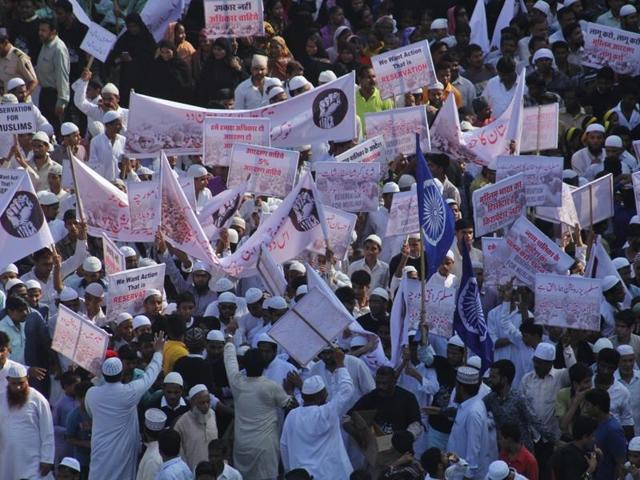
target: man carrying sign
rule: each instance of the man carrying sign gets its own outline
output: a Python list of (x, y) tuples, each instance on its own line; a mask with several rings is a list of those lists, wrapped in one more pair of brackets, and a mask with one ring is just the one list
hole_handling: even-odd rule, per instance
[(357, 79), (359, 87), (356, 91), (356, 113), (359, 118), (362, 131), (364, 131), (364, 117), (365, 113), (378, 112), (393, 109), (393, 103), (391, 99), (382, 100), (379, 89), (377, 87), (376, 75), (374, 69), (368, 65), (360, 65), (357, 70)]

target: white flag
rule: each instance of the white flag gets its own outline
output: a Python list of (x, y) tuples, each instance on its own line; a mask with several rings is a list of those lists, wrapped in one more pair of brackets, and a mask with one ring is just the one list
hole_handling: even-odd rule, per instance
[(618, 271), (603, 246), (599, 235), (592, 248), (590, 256), (585, 267), (585, 277), (597, 278), (601, 280), (610, 275), (616, 276), (621, 282), (625, 293), (625, 297), (622, 304), (625, 308), (630, 308), (633, 297), (621, 277)]
[(0, 265), (7, 265), (45, 247), (53, 245), (54, 241), (30, 179), (26, 171), (20, 170), (20, 177), (0, 198)]
[(168, 162), (166, 155), (162, 151), (161, 156), (161, 195), (162, 199), (161, 222), (160, 227), (165, 239), (176, 248), (195, 258), (214, 266), (218, 264), (218, 258), (211, 246), (201, 226)]
[(509, 26), (511, 21), (514, 17), (516, 13), (516, 0), (505, 0), (504, 4), (497, 19), (494, 30), (491, 42), (491, 49), (499, 49), (500, 46), (501, 32), (502, 29)]
[(477, 0), (476, 4), (469, 22), (469, 26), (471, 30), (470, 39), (470, 44), (475, 44), (481, 47), (484, 54), (486, 55), (490, 50), (490, 44), (488, 34), (486, 13), (484, 0)]

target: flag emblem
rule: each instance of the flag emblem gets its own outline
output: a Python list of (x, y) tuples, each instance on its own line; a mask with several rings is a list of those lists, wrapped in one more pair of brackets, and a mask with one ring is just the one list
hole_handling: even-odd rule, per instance
[(487, 334), (487, 328), (482, 309), (479, 293), (478, 285), (475, 277), (470, 277), (459, 293), (457, 309), (461, 320), (467, 330), (479, 336), (480, 341), (485, 341)]
[(424, 182), (423, 213), (423, 222), (422, 226), (425, 235), (425, 239), (429, 244), (434, 246), (438, 244), (445, 231), (446, 217), (445, 205), (442, 197), (434, 181), (430, 179)]

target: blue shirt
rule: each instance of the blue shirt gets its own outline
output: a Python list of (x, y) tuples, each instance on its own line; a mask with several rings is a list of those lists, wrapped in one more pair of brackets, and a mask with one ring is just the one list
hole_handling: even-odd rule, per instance
[(25, 321), (19, 323), (18, 328), (11, 318), (7, 314), (0, 322), (0, 331), (4, 331), (9, 337), (11, 348), (11, 358), (15, 361), (24, 365), (26, 365), (25, 358), (26, 342)]
[(614, 417), (610, 416), (607, 420), (599, 424), (595, 432), (595, 442), (598, 448), (602, 449), (603, 455), (602, 459), (599, 463), (595, 475), (595, 480), (610, 480), (615, 478), (615, 471), (616, 459), (624, 461), (627, 449), (625, 436), (621, 425)]
[[(74, 440), (91, 441), (91, 434), (92, 422), (91, 418), (86, 412), (81, 410), (80, 407), (77, 407), (69, 413), (66, 420), (66, 437), (76, 439)], [(90, 463), (90, 448), (74, 446), (74, 456), (79, 462), (81, 466), (88, 467)]]

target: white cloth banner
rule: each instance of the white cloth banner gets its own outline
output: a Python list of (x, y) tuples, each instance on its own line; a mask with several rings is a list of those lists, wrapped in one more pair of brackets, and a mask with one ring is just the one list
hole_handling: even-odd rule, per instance
[(502, 29), (509, 26), (516, 13), (516, 0), (505, 0), (505, 1), (499, 14), (495, 25), (490, 45), (491, 49), (499, 49)]
[(354, 147), (336, 156), (334, 160), (338, 162), (357, 163), (368, 163), (377, 162), (381, 164), (381, 175), (386, 175), (388, 172), (388, 164), (386, 154), (386, 146), (383, 135), (380, 135), (375, 137), (365, 140)]
[(161, 171), (160, 175), (162, 204), (160, 227), (165, 239), (174, 247), (210, 265), (218, 265), (218, 258), (211, 246), (194, 211), (189, 204), (185, 195), (178, 181), (170, 167), (164, 151), (161, 156)]
[(52, 341), (51, 348), (86, 370), (97, 376), (101, 374), (101, 366), (105, 358), (109, 340), (109, 334), (86, 318), (78, 314), (61, 304), (58, 308), (58, 314)]
[(607, 66), (611, 67), (617, 74), (635, 76), (640, 74), (640, 35), (635, 33), (595, 23), (587, 23), (587, 28), (583, 29), (584, 43), (584, 49), (582, 53), (582, 65), (597, 69)]
[(513, 278), (513, 274), (510, 269), (505, 266), (505, 261), (510, 253), (509, 247), (507, 246), (505, 238), (497, 237), (482, 237), (483, 271), (484, 286), (489, 286), (496, 287), (500, 285), (506, 285)]
[(271, 119), (271, 146), (283, 148), (330, 141), (343, 142), (357, 137), (355, 110), (355, 75), (350, 73), (322, 86), (304, 93), (286, 101), (252, 110), (210, 110), (133, 93), (131, 97), (127, 131), (126, 151), (128, 155), (143, 158), (155, 156), (162, 149), (169, 155), (200, 154), (203, 146), (203, 123), (206, 116), (250, 118), (264, 117)]
[(561, 207), (537, 207), (535, 210), (536, 217), (552, 223), (562, 223), (574, 227), (579, 221), (571, 192), (573, 188), (564, 182), (562, 185)]
[(475, 228), (474, 232), (478, 237), (499, 229), (507, 227), (511, 224), (525, 212), (526, 205), (524, 177), (523, 173), (518, 173), (495, 183), (487, 185), (473, 192), (473, 201), (474, 209), (473, 213)]
[(33, 104), (29, 103), (20, 103), (18, 104), (0, 104), (0, 133), (15, 134), (35, 133), (36, 129), (36, 124), (35, 113), (33, 109)]
[(231, 162), (228, 174), (227, 186), (232, 187), (247, 181), (247, 191), (256, 194), (284, 198), (293, 188), (297, 171), (299, 152), (294, 150), (288, 150), (237, 143), (233, 145), (231, 156)]
[(351, 324), (352, 318), (334, 305), (323, 290), (316, 287), (311, 289), (290, 310), (275, 323), (269, 332), (270, 336), (275, 340), (301, 365), (307, 365), (324, 348), (331, 345), (332, 341)]
[(214, 39), (221, 37), (241, 37), (264, 36), (263, 7), (261, 0), (204, 0), (205, 20), (205, 30), (207, 38)]
[(107, 318), (108, 322), (115, 321), (119, 313), (126, 312), (135, 315), (142, 312), (145, 293), (147, 290), (156, 289), (162, 292), (164, 288), (165, 264), (160, 264), (128, 270), (112, 275), (108, 276), (109, 284), (109, 288), (107, 296)]
[(371, 58), (371, 63), (376, 75), (381, 98), (387, 98), (411, 92), (419, 88), (429, 86), (437, 81), (428, 42), (425, 40), (376, 55)]
[(573, 200), (580, 224), (583, 228), (610, 218), (614, 216), (613, 189), (613, 178), (612, 174), (608, 174), (573, 190), (572, 193)]
[(211, 199), (201, 210), (198, 214), (198, 220), (209, 239), (220, 229), (228, 226), (233, 216), (238, 209), (242, 201), (247, 185), (245, 181), (243, 183), (233, 188), (223, 191)]
[(496, 179), (499, 181), (521, 172), (524, 176), (526, 200), (526, 206), (545, 206), (558, 207), (562, 206), (562, 173), (564, 161), (562, 157), (532, 156), (498, 156), (496, 163)]
[(97, 23), (91, 22), (88, 26), (88, 30), (79, 47), (84, 51), (102, 62), (106, 62), (109, 55), (117, 40), (117, 36)]
[(195, 185), (194, 178), (187, 176), (177, 176), (177, 181), (184, 194), (186, 198), (188, 203), (192, 209), (192, 210), (197, 211), (197, 203), (195, 189)]
[(329, 162), (318, 162), (315, 167), (316, 173), (316, 183), (321, 202), (332, 207), (351, 212), (369, 212), (377, 210), (379, 203), (379, 195), (380, 163), (351, 163)]
[(273, 296), (286, 296), (287, 282), (281, 266), (273, 259), (267, 247), (263, 244), (261, 247), (259, 257), (256, 265), (258, 273), (267, 291)]
[[(323, 209), (329, 234), (329, 247), (336, 259), (341, 260), (345, 259), (352, 241), (351, 236), (357, 220), (357, 215), (324, 205)], [(317, 240), (307, 248), (313, 252), (324, 255), (326, 252), (326, 246), (324, 241)]]
[(592, 331), (600, 331), (600, 304), (602, 300), (601, 279), (537, 273), (535, 277), (535, 322), (541, 325)]
[(126, 270), (126, 262), (125, 257), (119, 249), (117, 245), (111, 240), (107, 234), (103, 232), (102, 236), (103, 254), (103, 261), (106, 274), (111, 275)]
[(430, 142), (426, 111), (425, 106), (416, 106), (371, 113), (365, 113), (365, 129), (367, 139), (382, 135), (385, 140), (386, 148), (386, 156), (388, 160), (394, 160), (399, 154), (408, 155), (414, 155), (416, 150), (416, 143), (415, 134), (419, 134), (422, 151), (430, 150)]
[(388, 237), (396, 235), (407, 235), (420, 232), (420, 228), (418, 212), (417, 195), (416, 191), (412, 190), (410, 191), (394, 193), (388, 218), (385, 236)]
[(203, 124), (204, 149), (203, 158), (205, 165), (212, 165), (229, 166), (232, 149), (235, 143), (266, 146), (270, 146), (270, 127), (271, 121), (267, 118), (209, 117), (205, 117)]
[(505, 267), (509, 268), (515, 276), (531, 288), (535, 285), (535, 273), (548, 273), (565, 274), (574, 262), (573, 258), (566, 254), (549, 238), (523, 216), (518, 219), (511, 227), (506, 237), (506, 241), (510, 251), (509, 256), (506, 260)]
[(15, 182), (0, 198), (0, 265), (7, 265), (45, 247), (51, 247), (54, 243), (50, 230), (28, 174), (25, 170), (20, 170), (20, 176)]
[(559, 107), (558, 103), (524, 108), (523, 113), (523, 132), (527, 133), (521, 137), (520, 148), (520, 152), (532, 152), (552, 149), (556, 149), (558, 145), (559, 113)]
[(458, 110), (455, 101), (455, 95), (449, 95), (443, 104), (430, 129), (431, 150), (435, 152), (447, 153), (454, 158), (466, 158), (470, 155), (465, 149), (462, 140), (462, 133), (459, 120)]
[(161, 207), (160, 184), (159, 180), (153, 180), (141, 182), (130, 182), (127, 186), (127, 193), (130, 210), (131, 226), (132, 234), (139, 238), (145, 238), (147, 242), (153, 242), (160, 223), (161, 215)]

